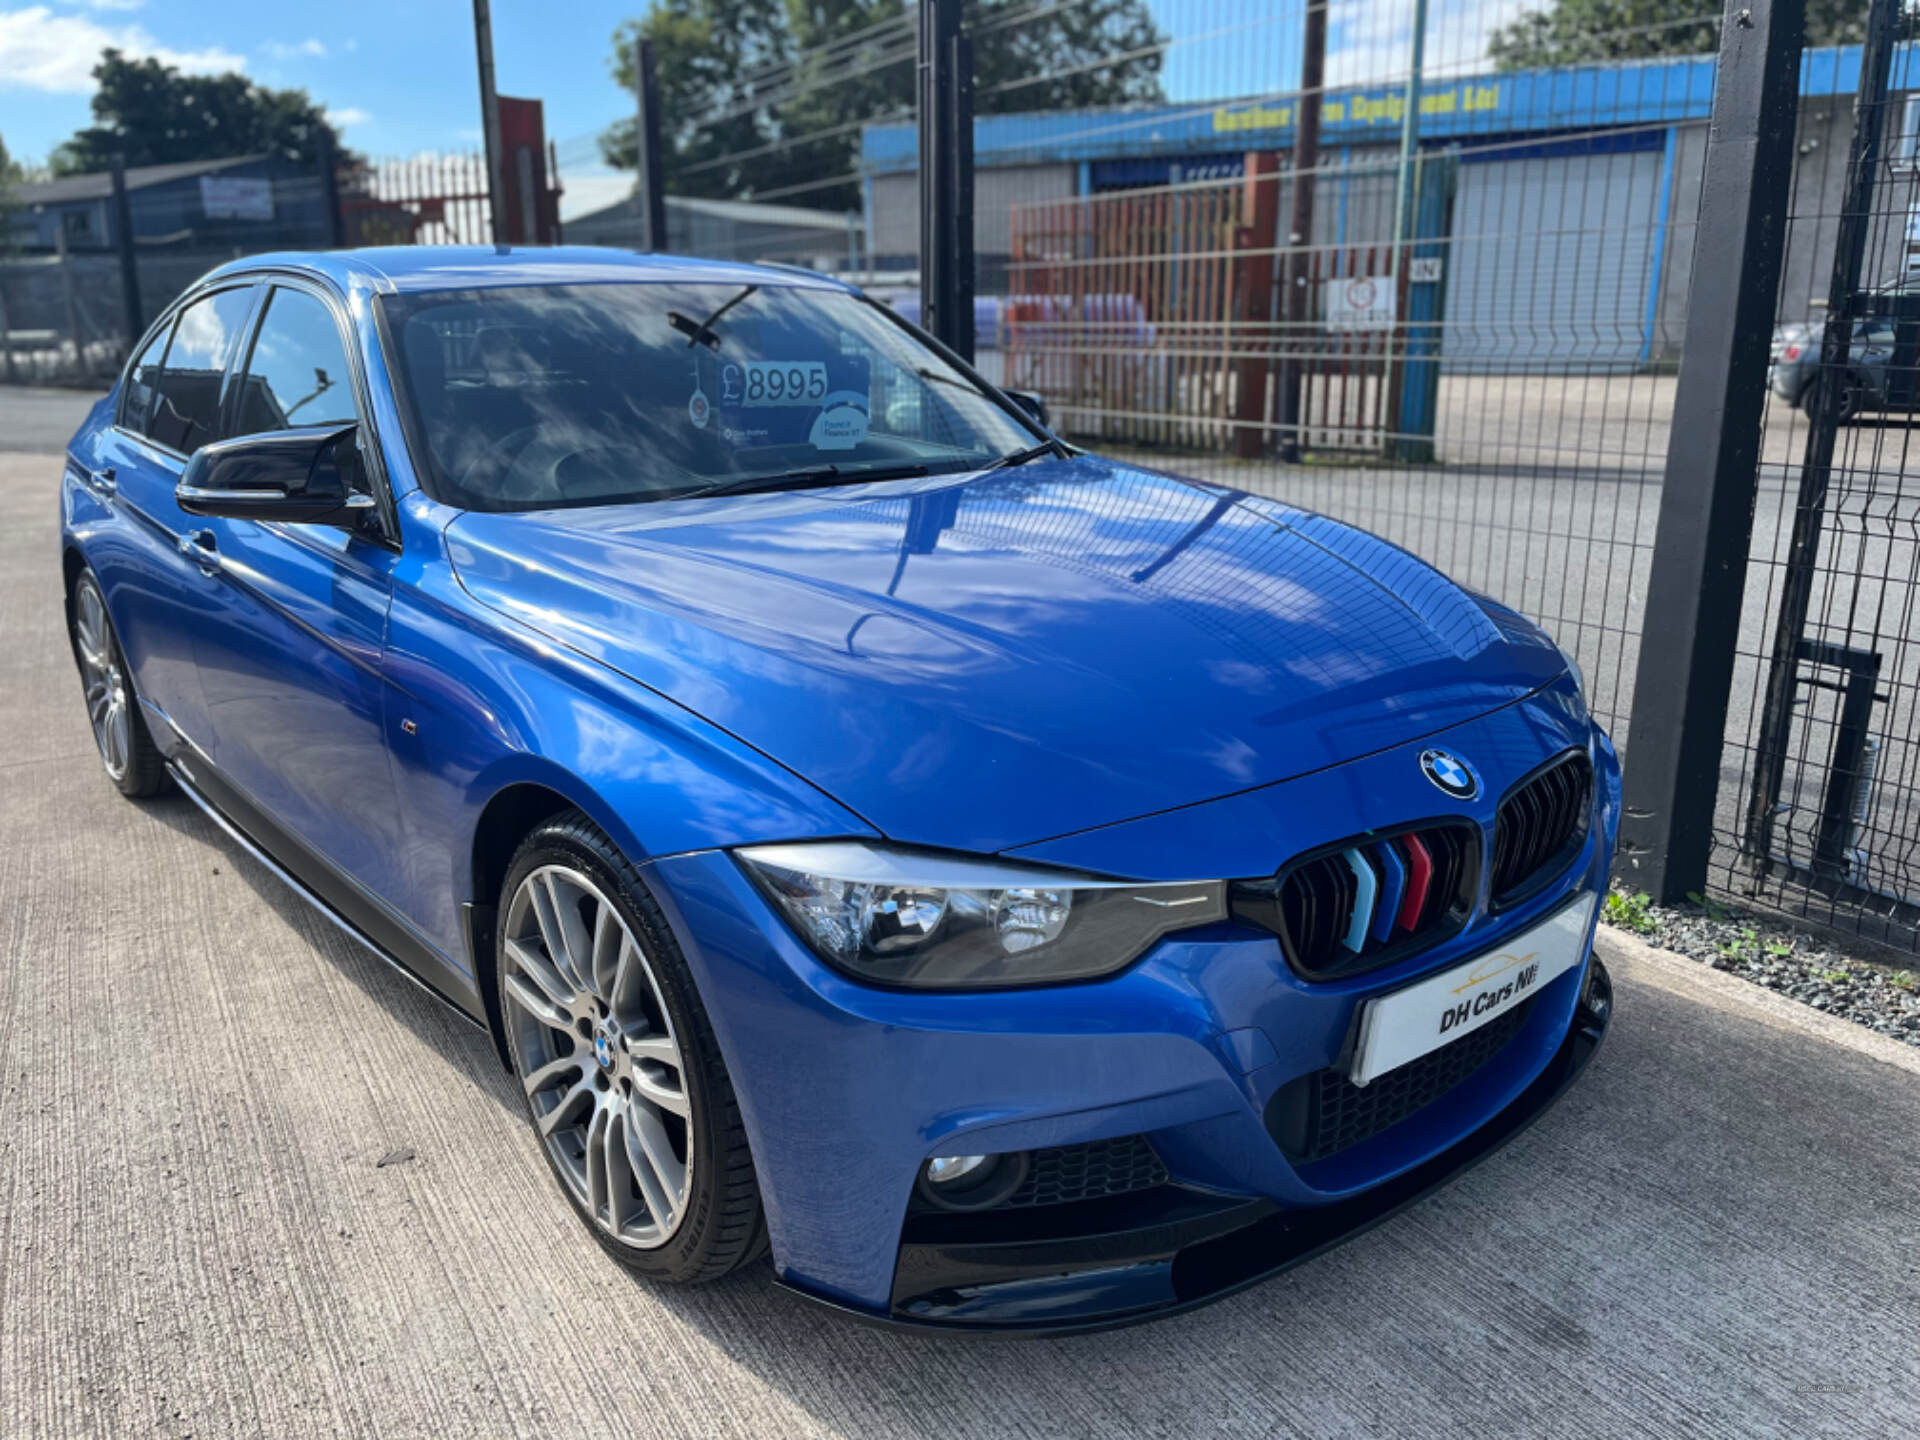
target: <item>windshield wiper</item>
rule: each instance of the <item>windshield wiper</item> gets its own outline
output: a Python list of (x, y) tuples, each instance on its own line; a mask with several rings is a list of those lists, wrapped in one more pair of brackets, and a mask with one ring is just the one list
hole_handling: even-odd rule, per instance
[(1063, 443), (1054, 438), (1036, 445), (1007, 455), (987, 466), (987, 471), (1015, 467), (1050, 454), (1067, 459), (1069, 453)]
[(863, 468), (847, 471), (832, 462), (768, 475), (739, 477), (689, 491), (675, 498), (705, 497), (778, 490), (803, 488), (828, 482), (848, 484), (874, 480), (913, 478), (931, 473), (925, 464), (909, 464)]

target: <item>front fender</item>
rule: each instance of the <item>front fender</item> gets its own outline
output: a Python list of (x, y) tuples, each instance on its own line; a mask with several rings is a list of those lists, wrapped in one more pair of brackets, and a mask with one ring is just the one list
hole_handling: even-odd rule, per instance
[(387, 641), (388, 739), (406, 839), (396, 867), (394, 902), (451, 957), (465, 954), (459, 907), (472, 899), (472, 862), (476, 829), (489, 801), (512, 784), (538, 784), (565, 796), (595, 820), (636, 864), (678, 853), (784, 838), (875, 834), (862, 819), (758, 752), (680, 706), (466, 597), (438, 549), (439, 530), (420, 511), (441, 509), (416, 492), (403, 507), (407, 551), (396, 577)]

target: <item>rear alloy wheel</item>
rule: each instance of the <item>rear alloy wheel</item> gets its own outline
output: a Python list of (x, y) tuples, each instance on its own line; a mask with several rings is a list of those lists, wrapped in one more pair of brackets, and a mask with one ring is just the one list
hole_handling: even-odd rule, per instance
[(757, 1190), (731, 1086), (685, 964), (650, 896), (605, 836), (578, 813), (544, 825), (524, 844), (510, 869), (498, 931), (499, 994), (509, 1049), (547, 1159), (568, 1199), (605, 1248), (634, 1269), (670, 1282), (714, 1278), (765, 1248)]
[(91, 571), (83, 571), (74, 585), (71, 608), (70, 639), (81, 675), (90, 725), (106, 774), (123, 794), (137, 798), (156, 794), (167, 784), (164, 762), (150, 736), (96, 578)]

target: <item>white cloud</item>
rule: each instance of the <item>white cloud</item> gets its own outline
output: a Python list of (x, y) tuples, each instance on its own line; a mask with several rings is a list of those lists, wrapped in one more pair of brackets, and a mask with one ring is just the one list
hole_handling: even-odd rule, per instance
[(373, 117), (369, 111), (358, 107), (347, 107), (337, 110), (327, 108), (326, 113), (328, 119), (333, 125), (342, 130), (356, 126), (364, 125), (372, 121)]
[(319, 39), (311, 37), (297, 42), (266, 41), (259, 47), (264, 54), (276, 60), (284, 60), (296, 58), (325, 58), (329, 53), (326, 44)]
[(0, 10), (0, 88), (86, 95), (95, 88), (91, 73), (103, 49), (112, 47), (138, 58), (151, 57), (190, 73), (245, 71), (245, 57), (216, 46), (196, 51), (180, 51), (159, 44), (140, 25), (106, 26), (80, 15), (59, 15), (43, 4), (16, 10)]

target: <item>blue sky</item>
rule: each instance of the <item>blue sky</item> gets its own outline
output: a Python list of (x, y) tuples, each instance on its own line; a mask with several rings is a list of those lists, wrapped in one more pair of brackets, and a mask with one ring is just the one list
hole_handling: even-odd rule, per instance
[[(33, 163), (89, 119), (90, 69), (101, 47), (111, 44), (196, 70), (240, 69), (264, 85), (301, 87), (326, 106), (354, 148), (378, 156), (474, 147), (479, 140), (470, 0), (5, 0), (0, 0), (0, 133), (15, 156)], [(569, 214), (618, 198), (628, 182), (599, 168), (590, 137), (630, 107), (607, 73), (610, 35), (622, 19), (644, 12), (647, 0), (492, 0), (499, 89), (545, 101), (548, 134), (560, 143)], [(1149, 0), (1163, 29), (1182, 41), (1166, 53), (1164, 83), (1174, 101), (1274, 92), (1296, 83), (1301, 0)], [(1403, 75), (1412, 0), (1333, 0), (1330, 18), (1329, 83), (1384, 82)], [(1438, 75), (1476, 68), (1485, 32), (1528, 0), (1431, 0), (1429, 69)]]

